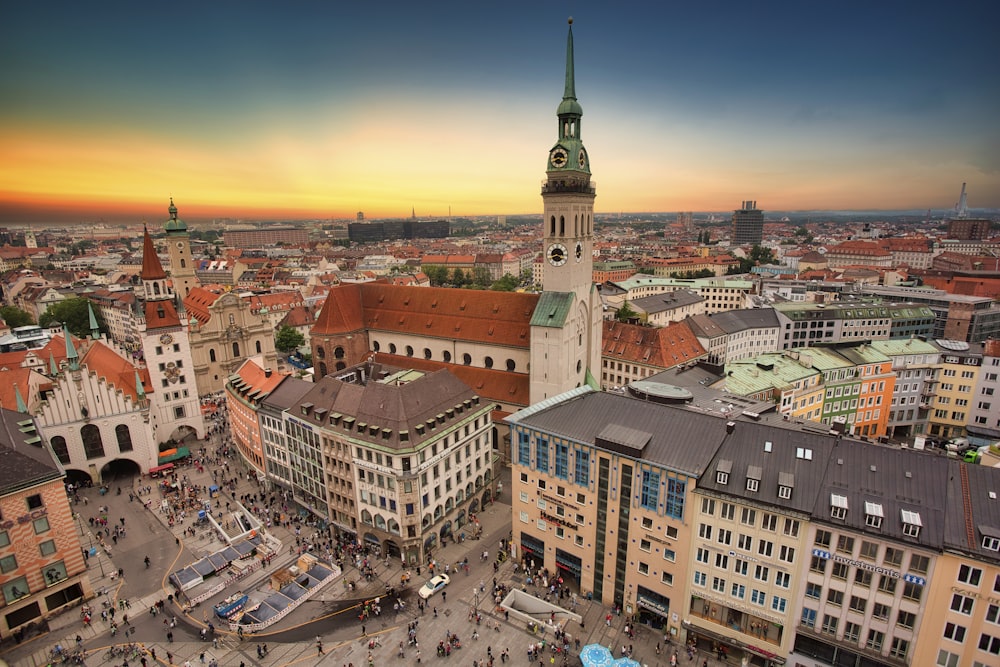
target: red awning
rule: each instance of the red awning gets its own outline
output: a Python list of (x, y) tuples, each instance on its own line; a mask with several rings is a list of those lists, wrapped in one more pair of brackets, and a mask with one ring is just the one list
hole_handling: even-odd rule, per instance
[(152, 474), (164, 472), (171, 470), (175, 467), (173, 463), (168, 463), (163, 465), (162, 465), (149, 469), (149, 474)]

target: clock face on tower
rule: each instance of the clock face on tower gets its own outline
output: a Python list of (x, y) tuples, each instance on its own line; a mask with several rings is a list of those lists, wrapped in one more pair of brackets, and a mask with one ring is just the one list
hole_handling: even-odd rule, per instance
[(555, 148), (550, 155), (550, 162), (555, 168), (560, 168), (566, 165), (568, 160), (567, 152), (561, 148)]
[(575, 258), (577, 262), (581, 261), (583, 254), (583, 247), (581, 242), (577, 242), (575, 248)]
[(552, 266), (563, 266), (567, 261), (568, 257), (566, 248), (561, 244), (556, 243), (549, 246), (547, 253), (548, 260)]
[(173, 342), (173, 338), (170, 334), (166, 333), (160, 336), (160, 340), (161, 344), (165, 345), (169, 345)]

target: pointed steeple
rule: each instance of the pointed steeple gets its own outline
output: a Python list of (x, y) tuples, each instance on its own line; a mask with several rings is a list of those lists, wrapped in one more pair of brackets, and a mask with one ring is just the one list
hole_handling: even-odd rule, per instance
[(54, 358), (54, 354), (50, 350), (50, 376), (54, 379), (58, 374), (58, 366)]
[(93, 307), (92, 302), (88, 301), (89, 325), (90, 323), (91, 338), (94, 340), (98, 340), (100, 336), (99, 333), (99, 328)]
[(566, 68), (564, 94), (564, 100), (576, 100), (575, 89), (574, 60), (574, 53), (572, 27), (573, 20), (571, 16), (568, 20), (569, 28), (567, 43)]
[(20, 392), (19, 388), (15, 383), (16, 406), (17, 411), (21, 413), (28, 413), (27, 407)]
[(557, 144), (550, 150), (547, 168), (548, 173), (560, 179), (564, 178), (565, 172), (576, 172), (590, 176), (589, 158), (582, 143), (581, 130), (582, 107), (577, 100), (575, 90), (574, 44), (572, 28), (573, 19), (570, 17), (567, 41), (565, 78), (563, 97), (557, 109), (559, 127)]
[(72, 341), (72, 337), (66, 325), (64, 325), (63, 330), (66, 347), (66, 355), (69, 366), (69, 370), (74, 371), (79, 370), (79, 356), (75, 347)]
[(167, 276), (162, 266), (147, 228), (144, 225), (143, 257), (140, 277), (143, 281), (160, 280), (164, 280)]
[(137, 397), (141, 400), (145, 399), (145, 392), (143, 384), (140, 376), (137, 370), (135, 372), (135, 382)]

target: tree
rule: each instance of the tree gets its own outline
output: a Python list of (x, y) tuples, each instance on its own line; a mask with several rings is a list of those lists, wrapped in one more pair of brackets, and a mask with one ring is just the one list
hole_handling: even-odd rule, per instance
[(283, 326), (278, 331), (275, 337), (275, 346), (278, 351), (286, 354), (292, 352), (305, 343), (305, 338), (303, 334), (293, 327), (287, 326)]
[(421, 269), (425, 275), (426, 275), (432, 286), (441, 286), (448, 282), (448, 271), (446, 267), (441, 265), (423, 265)]
[(748, 256), (739, 260), (739, 265), (731, 267), (728, 273), (733, 274), (749, 273), (755, 266), (772, 264), (775, 260), (773, 251), (769, 248), (754, 244)]
[(632, 309), (627, 300), (623, 302), (622, 306), (617, 309), (615, 313), (615, 319), (623, 323), (627, 323), (638, 318), (638, 313)]
[(35, 323), (31, 315), (27, 312), (14, 306), (4, 306), (0, 308), (0, 315), (9, 327), (13, 328), (30, 325)]
[[(39, 326), (46, 327), (57, 321), (65, 325), (72, 335), (81, 338), (89, 336), (91, 332), (88, 306), (90, 302), (86, 299), (81, 297), (67, 298), (60, 302), (51, 304), (45, 312), (39, 317)], [(103, 331), (105, 327), (99, 313), (95, 310), (99, 329)]]
[(508, 273), (496, 281), (491, 284), (490, 289), (496, 291), (503, 291), (512, 292), (517, 288), (519, 283), (518, 278)]

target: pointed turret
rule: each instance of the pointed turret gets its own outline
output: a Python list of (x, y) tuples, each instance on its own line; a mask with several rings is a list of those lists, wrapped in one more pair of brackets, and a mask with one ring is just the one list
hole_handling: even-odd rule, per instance
[(50, 350), (50, 377), (55, 378), (58, 374), (58, 366), (54, 358), (54, 354)]
[(18, 412), (23, 413), (28, 413), (27, 407), (20, 392), (19, 388), (16, 384), (14, 385), (16, 400), (16, 408)]
[(140, 376), (137, 370), (135, 372), (135, 381), (136, 393), (140, 401), (145, 399), (146, 396), (143, 384)]
[(69, 370), (74, 371), (79, 370), (79, 356), (75, 347), (72, 341), (72, 337), (65, 324), (63, 330), (65, 340), (67, 361), (69, 365)]
[(92, 302), (88, 302), (88, 306), (89, 322), (92, 340), (98, 340), (100, 336), (99, 333), (99, 327), (93, 307)]
[(162, 266), (147, 228), (144, 225), (143, 257), (140, 277), (143, 281), (158, 280), (166, 279), (167, 276)]

